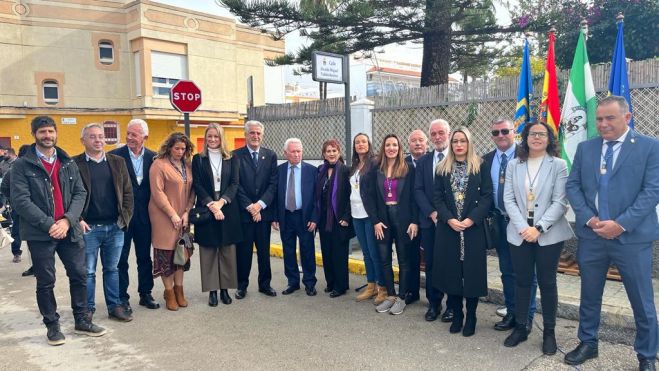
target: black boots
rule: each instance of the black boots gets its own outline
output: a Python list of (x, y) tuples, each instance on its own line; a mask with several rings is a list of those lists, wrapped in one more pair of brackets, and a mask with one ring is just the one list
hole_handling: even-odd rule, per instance
[(217, 291), (214, 290), (209, 292), (209, 303), (208, 301), (209, 306), (214, 307), (216, 307), (218, 304)]
[(228, 293), (228, 290), (226, 289), (221, 289), (220, 292), (220, 299), (223, 304), (228, 305), (232, 303), (232, 300)]
[(526, 341), (528, 338), (528, 334), (527, 330), (526, 325), (522, 324), (516, 324), (516, 325), (512, 333), (506, 338), (504, 342), (504, 346), (509, 347), (515, 347), (520, 343)]
[(557, 351), (557, 346), (554, 329), (545, 329), (543, 332), (543, 341), (542, 348), (543, 354), (548, 355), (554, 355)]

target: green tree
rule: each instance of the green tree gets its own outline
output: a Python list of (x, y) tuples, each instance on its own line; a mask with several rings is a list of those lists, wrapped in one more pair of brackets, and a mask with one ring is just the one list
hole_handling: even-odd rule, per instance
[[(553, 24), (557, 29), (557, 35), (555, 47), (556, 53), (556, 62), (559, 68), (565, 69), (570, 68), (579, 33), (581, 19), (585, 18), (589, 26), (588, 53), (591, 64), (610, 62), (611, 60), (617, 32), (616, 16), (620, 11), (624, 14), (625, 49), (627, 58), (638, 60), (656, 57), (659, 53), (659, 22), (659, 0), (604, 0), (583, 2), (583, 0), (531, 0), (520, 2), (519, 6), (512, 10), (516, 24), (521, 27), (528, 25), (539, 30), (535, 25), (548, 25)], [(547, 50), (546, 35), (542, 31), (538, 36), (543, 53)]]
[(308, 71), (312, 51), (317, 50), (340, 53), (371, 50), (376, 47), (396, 43), (414, 42), (423, 44), (423, 53), (421, 85), (426, 86), (447, 83), (449, 73), (458, 70), (466, 70), (468, 74), (480, 74), (494, 53), (488, 43), (504, 41), (506, 35), (524, 29), (518, 25), (503, 27), (496, 25), (492, 0), (479, 1), (459, 0), (348, 0), (327, 6), (327, 2), (309, 0), (314, 6), (292, 3), (288, 0), (219, 0), (226, 7), (242, 21), (265, 32), (271, 32), (275, 38), (281, 38), (292, 31), (300, 30), (301, 34), (310, 38), (311, 44), (274, 60), (274, 64), (303, 64)]

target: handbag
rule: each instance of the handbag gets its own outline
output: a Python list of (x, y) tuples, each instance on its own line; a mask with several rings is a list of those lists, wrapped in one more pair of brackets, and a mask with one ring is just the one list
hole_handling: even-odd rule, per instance
[(486, 245), (486, 249), (490, 250), (495, 249), (498, 242), (500, 238), (500, 232), (495, 213), (490, 211), (484, 221), (484, 226)]
[(188, 261), (193, 254), (194, 250), (193, 240), (193, 236), (190, 232), (186, 231), (182, 231), (177, 242), (174, 253), (173, 262), (175, 265), (184, 266)]
[(202, 224), (206, 223), (210, 221), (214, 218), (207, 206), (202, 206), (200, 207), (195, 207), (191, 209), (188, 215), (190, 223), (195, 224)]

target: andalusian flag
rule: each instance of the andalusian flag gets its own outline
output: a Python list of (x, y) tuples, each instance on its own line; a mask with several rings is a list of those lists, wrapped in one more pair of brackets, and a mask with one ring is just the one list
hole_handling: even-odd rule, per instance
[(558, 134), (558, 130), (560, 115), (560, 109), (556, 71), (554, 50), (555, 36), (555, 32), (549, 32), (549, 42), (545, 72), (541, 105), (540, 109), (541, 115), (540, 120), (549, 125), (549, 127), (554, 129), (554, 134)]
[(533, 86), (529, 53), (528, 41), (526, 39), (524, 49), (522, 63), (520, 71), (517, 96), (517, 103), (514, 118), (514, 123), (517, 135), (520, 135), (526, 124), (532, 122), (532, 116), (531, 101), (533, 97)]
[(571, 167), (578, 143), (597, 135), (595, 123), (595, 115), (597, 103), (586, 46), (584, 32), (580, 31), (577, 45), (570, 74), (561, 114), (560, 127), (561, 156), (568, 162), (568, 171)]
[[(632, 106), (630, 94), (625, 53), (623, 33), (623, 24), (624, 24), (621, 14), (618, 19), (618, 26), (616, 42), (612, 62), (608, 88), (608, 94), (624, 97), (628, 103), (630, 112), (632, 112)], [(633, 129), (634, 127), (634, 121), (633, 116), (628, 126)]]

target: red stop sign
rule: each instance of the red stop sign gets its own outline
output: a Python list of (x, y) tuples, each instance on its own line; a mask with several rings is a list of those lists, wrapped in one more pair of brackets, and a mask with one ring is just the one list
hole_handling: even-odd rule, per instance
[(202, 102), (201, 91), (194, 82), (187, 80), (180, 80), (170, 89), (170, 101), (173, 107), (183, 113), (190, 113), (196, 111)]

